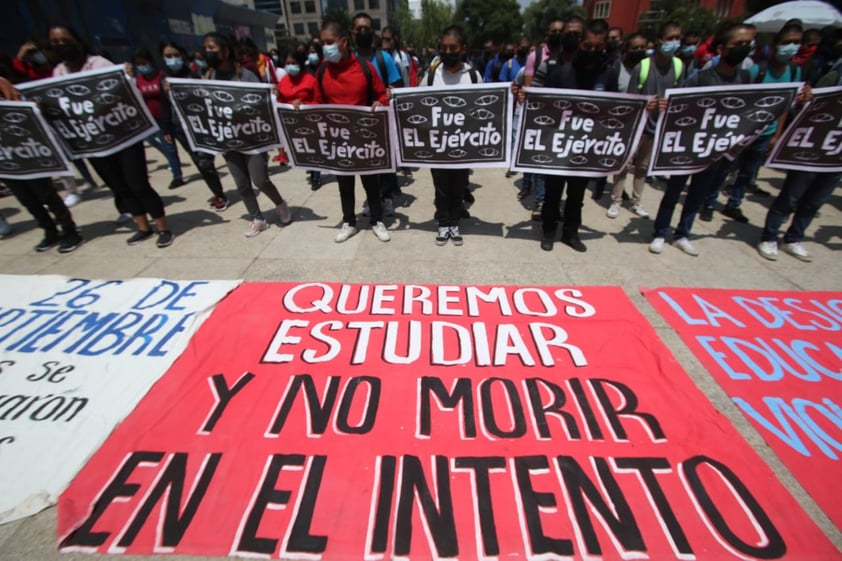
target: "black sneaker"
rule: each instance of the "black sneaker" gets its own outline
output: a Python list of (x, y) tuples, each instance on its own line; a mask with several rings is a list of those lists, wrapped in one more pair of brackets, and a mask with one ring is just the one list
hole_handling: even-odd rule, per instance
[(148, 239), (153, 236), (153, 232), (151, 230), (147, 231), (138, 230), (129, 238), (125, 241), (129, 245), (135, 245)]
[(163, 230), (158, 233), (158, 237), (155, 245), (159, 248), (163, 248), (167, 247), (172, 244), (175, 236), (171, 231), (167, 230)]
[(742, 223), (748, 223), (749, 219), (744, 215), (740, 208), (730, 208), (726, 207), (721, 210), (721, 213), (737, 222)]
[(84, 241), (82, 237), (75, 233), (74, 234), (66, 235), (62, 238), (59, 244), (58, 251), (60, 253), (69, 253), (73, 251), (79, 247)]
[(561, 242), (566, 245), (578, 252), (586, 252), (587, 248), (577, 235), (572, 235), (570, 236), (562, 236)]
[(58, 236), (54, 234), (52, 235), (49, 234), (38, 244), (34, 248), (36, 252), (43, 252), (48, 250), (55, 246), (59, 241)]
[(168, 187), (170, 190), (176, 189), (186, 184), (186, 181), (183, 179), (173, 179), (170, 183)]
[(552, 251), (554, 243), (554, 239), (551, 237), (545, 237), (543, 238), (542, 238), (540, 246), (542, 250), (547, 251)]
[(713, 220), (714, 207), (710, 206), (706, 206), (700, 211), (699, 215), (699, 219), (702, 221), (709, 222)]

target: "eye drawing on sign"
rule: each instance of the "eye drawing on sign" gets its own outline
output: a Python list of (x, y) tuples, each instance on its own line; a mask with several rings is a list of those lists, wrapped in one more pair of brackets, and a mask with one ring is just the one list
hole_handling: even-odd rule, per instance
[(202, 106), (198, 104), (192, 103), (187, 106), (187, 110), (191, 112), (197, 113), (201, 113), (204, 112), (204, 108)]
[(456, 96), (448, 96), (441, 99), (443, 102), (450, 107), (455, 108), (459, 108), (467, 106), (467, 101), (463, 98)]
[(125, 126), (128, 130), (132, 131), (136, 130), (142, 126), (142, 122), (137, 120), (133, 120), (126, 123)]
[(4, 120), (10, 123), (19, 124), (26, 120), (27, 120), (27, 116), (22, 113), (10, 113), (4, 116)]
[(628, 115), (634, 111), (634, 108), (630, 106), (617, 106), (609, 109), (608, 114), (617, 117)]
[(257, 114), (258, 110), (254, 107), (250, 105), (241, 105), (235, 108), (235, 113), (241, 113), (245, 115), (252, 116)]
[(469, 112), (469, 116), (475, 119), (480, 120), (489, 120), (494, 118), (495, 114), (487, 109), (481, 108), (475, 108)]
[[(292, 117), (283, 117), (282, 122), (286, 125), (293, 125), (297, 124), (298, 120)], [(309, 119), (307, 119), (311, 121), (313, 120)]]
[(64, 92), (59, 88), (53, 88), (45, 92), (45, 95), (52, 98), (58, 98), (62, 96)]
[(378, 119), (370, 117), (361, 117), (357, 119), (357, 124), (364, 127), (371, 127), (376, 125), (380, 122)]
[(820, 113), (809, 118), (809, 122), (819, 123), (823, 123), (833, 121), (836, 119), (833, 115), (826, 113)]
[(178, 101), (182, 101), (186, 100), (189, 96), (189, 93), (184, 91), (177, 91), (172, 94), (174, 99)]
[(376, 133), (366, 128), (355, 128), (354, 131), (359, 137), (366, 139), (372, 139), (377, 137)]
[(492, 147), (484, 147), (479, 150), (479, 154), (485, 157), (489, 157), (489, 158), (498, 156), (500, 153), (500, 151)]
[(341, 166), (342, 167), (349, 168), (354, 166), (354, 162), (348, 159), (341, 159), (336, 161), (337, 165)]
[(759, 109), (761, 110), (756, 110), (748, 114), (748, 115), (745, 117), (754, 122), (763, 123), (767, 123), (775, 120), (775, 115), (765, 110)]
[(819, 159), (819, 155), (815, 153), (809, 152), (797, 152), (793, 154), (793, 158), (803, 161), (814, 161)]
[(14, 162), (4, 161), (5, 162), (0, 162), (0, 169), (2, 169), (8, 171), (13, 171), (21, 167), (20, 165)]
[(381, 159), (373, 159), (368, 162), (369, 166), (374, 167), (379, 167), (383, 165), (384, 165), (385, 161)]
[(608, 168), (610, 168), (614, 166), (618, 163), (617, 160), (610, 158), (604, 158), (598, 161), (598, 163), (602, 166)]
[(482, 106), (486, 106), (491, 105), (495, 103), (499, 100), (499, 96), (488, 94), (477, 98), (474, 102), (477, 105)]
[(421, 115), (417, 114), (415, 114), (407, 118), (407, 122), (413, 124), (422, 124), (427, 122), (428, 120), (427, 118)]
[(321, 164), (327, 161), (323, 158), (318, 156), (309, 156), (304, 160), (308, 163), (317, 164)]
[(421, 99), (420, 102), (423, 105), (430, 107), (437, 105), (439, 102), (438, 98), (429, 96)]
[(28, 131), (17, 125), (9, 125), (4, 128), (5, 132), (13, 136), (20, 137), (28, 136)]
[(115, 137), (113, 134), (103, 134), (96, 138), (95, 143), (101, 145), (105, 145), (113, 141)]
[(539, 125), (546, 126), (552, 126), (556, 124), (553, 118), (547, 115), (539, 115), (533, 119), (533, 122)]
[(678, 118), (675, 122), (676, 125), (682, 127), (688, 127), (693, 125), (697, 123), (697, 119), (693, 117), (689, 116)]
[(52, 167), (57, 164), (57, 162), (53, 160), (52, 160), (43, 159), (38, 161), (38, 165), (43, 168), (48, 168)]
[(434, 154), (428, 151), (423, 150), (419, 150), (414, 153), (415, 157), (423, 159), (426, 159), (433, 158)]
[(119, 84), (119, 80), (114, 78), (109, 78), (102, 80), (97, 84), (96, 89), (99, 91), (106, 91), (114, 88)]
[[(557, 100), (553, 102), (553, 106), (558, 109), (568, 109), (572, 104), (570, 101), (566, 100)], [(544, 105), (541, 105), (537, 108), (539, 109)]]
[(227, 142), (227, 145), (233, 148), (239, 148), (245, 145), (246, 144), (244, 140), (238, 139), (232, 139)]
[(197, 88), (192, 91), (194, 96), (201, 97), (208, 97), (212, 94), (211, 93), (210, 91), (204, 88)]
[(306, 114), (305, 119), (313, 123), (322, 121), (322, 115), (315, 113), (311, 113), (307, 115)]
[(223, 90), (217, 90), (212, 93), (212, 95), (215, 99), (223, 103), (230, 103), (235, 100), (234, 96), (228, 92)]
[(720, 100), (720, 104), (724, 107), (728, 109), (739, 109), (745, 106), (746, 102), (741, 98), (737, 97), (729, 96), (731, 97), (725, 97)]
[(295, 129), (295, 133), (302, 136), (306, 136), (314, 134), (315, 132), (313, 129), (305, 127), (300, 127)]
[(411, 102), (404, 102), (397, 104), (396, 109), (399, 111), (408, 111), (414, 107), (414, 104)]
[(460, 158), (464, 157), (468, 154), (465, 150), (461, 149), (454, 149), (449, 152), (449, 157), (454, 158)]
[(715, 105), (716, 103), (716, 99), (714, 98), (703, 98), (697, 101), (697, 106), (701, 107), (702, 108), (709, 108)]
[(594, 114), (599, 112), (599, 106), (591, 102), (583, 101), (576, 104), (579, 110), (585, 113)]
[(582, 155), (576, 155), (572, 157), (569, 160), (571, 164), (578, 165), (583, 165), (589, 162), (588, 158)]
[(686, 104), (677, 104), (669, 107), (668, 112), (668, 113), (673, 114), (680, 113), (686, 110), (689, 106)]
[(342, 114), (338, 113), (330, 113), (325, 115), (327, 119), (335, 123), (340, 124), (346, 124), (350, 123), (350, 119), (346, 116)]
[(113, 104), (117, 102), (120, 98), (113, 94), (105, 92), (100, 92), (102, 93), (97, 94), (94, 98), (97, 103), (104, 104)]
[(241, 97), (240, 102), (248, 104), (254, 104), (262, 102), (263, 97), (256, 93), (247, 93)]
[(608, 118), (601, 121), (600, 120), (600, 124), (606, 128), (611, 130), (615, 130), (624, 128), (623, 123), (617, 119), (613, 118)]
[(254, 137), (257, 142), (267, 142), (271, 140), (272, 138), (273, 137), (269, 134), (260, 134)]
[(532, 155), (531, 160), (534, 162), (540, 164), (547, 164), (553, 162), (553, 158), (547, 155), (543, 154)]
[(86, 96), (91, 93), (91, 89), (81, 84), (71, 84), (66, 87), (66, 91), (71, 94), (77, 96)]
[(669, 161), (673, 164), (678, 165), (685, 165), (691, 163), (694, 159), (688, 156), (679, 155), (679, 156), (672, 157)]
[(756, 101), (754, 104), (756, 107), (765, 108), (771, 107), (779, 104), (783, 102), (785, 98), (781, 96), (766, 96)]
[(45, 111), (46, 114), (53, 117), (57, 117), (61, 116), (61, 112), (62, 111), (57, 108), (53, 107), (47, 107)]

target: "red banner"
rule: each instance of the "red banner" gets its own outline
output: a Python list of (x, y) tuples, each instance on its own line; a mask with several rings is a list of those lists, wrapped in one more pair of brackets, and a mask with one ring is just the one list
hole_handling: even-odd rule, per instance
[(666, 318), (799, 481), (837, 526), (842, 529), (842, 369), (842, 293), (662, 288), (643, 291), (649, 302)]
[(264, 556), (292, 559), (605, 559), (736, 559), (759, 558), (826, 559), (838, 553), (763, 462), (690, 380), (620, 288), (587, 288), (255, 283), (241, 286), (219, 305), (172, 368), (109, 439), (60, 498), (58, 529), (62, 551)]

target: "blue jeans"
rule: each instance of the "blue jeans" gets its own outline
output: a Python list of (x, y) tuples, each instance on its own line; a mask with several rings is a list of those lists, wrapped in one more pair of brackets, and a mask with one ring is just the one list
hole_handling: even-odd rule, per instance
[(158, 131), (145, 139), (165, 156), (173, 176), (173, 180), (177, 181), (183, 179), (182, 175), (181, 164), (175, 142), (170, 143), (164, 139), (164, 135), (162, 131)]
[(731, 165), (731, 161), (722, 158), (704, 170), (691, 176), (683, 175), (672, 175), (669, 179), (655, 219), (655, 238), (668, 238), (672, 216), (689, 177), (690, 183), (675, 234), (676, 239), (689, 237), (690, 231), (696, 216), (711, 193), (718, 191)]
[(784, 243), (800, 243), (804, 238), (804, 233), (819, 209), (828, 199), (842, 178), (842, 173), (836, 172), (832, 173), (810, 172), (789, 170), (787, 174), (780, 193), (771, 206), (767, 215), (761, 241), (777, 241), (780, 228), (789, 215), (794, 212), (794, 216), (791, 225), (784, 235)]
[(738, 157), (735, 164), (737, 168), (738, 173), (733, 185), (730, 190), (728, 200), (726, 207), (731, 209), (738, 208), (745, 196), (747, 190), (764, 160), (772, 135), (761, 135), (750, 145), (743, 150)]

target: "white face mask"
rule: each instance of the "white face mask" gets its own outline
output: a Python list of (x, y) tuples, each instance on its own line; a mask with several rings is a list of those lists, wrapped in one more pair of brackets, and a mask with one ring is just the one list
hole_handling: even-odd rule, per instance
[(323, 57), (327, 62), (334, 63), (339, 62), (341, 58), (341, 54), (340, 50), (339, 45), (335, 43), (336, 44), (330, 45), (323, 45)]

